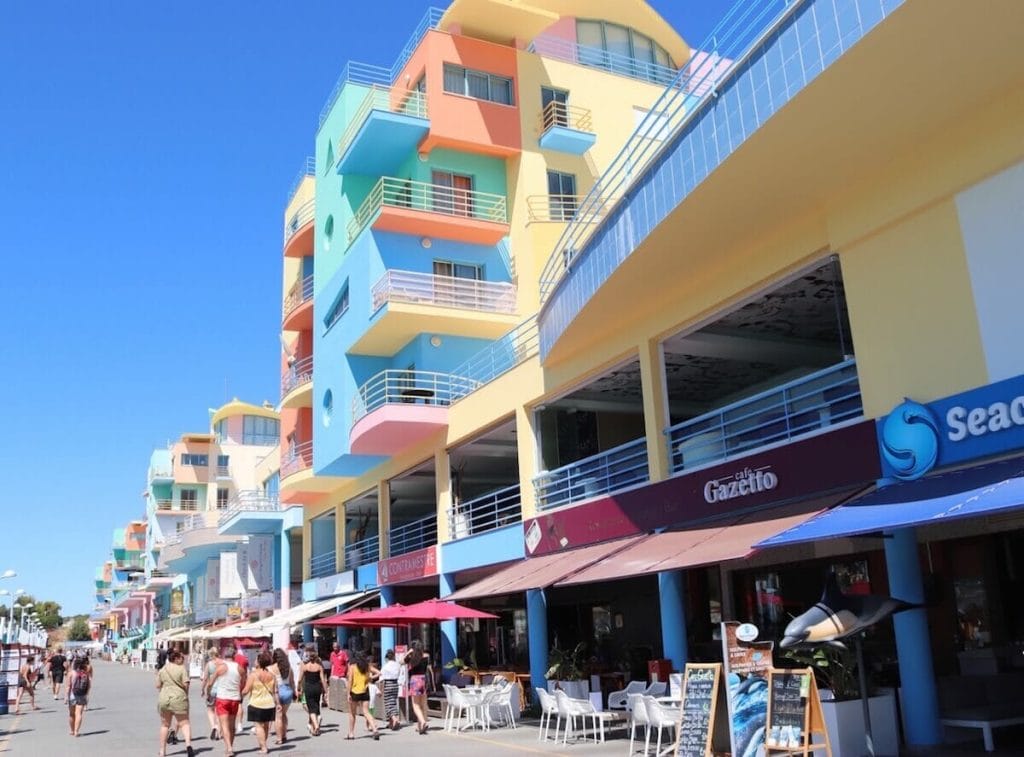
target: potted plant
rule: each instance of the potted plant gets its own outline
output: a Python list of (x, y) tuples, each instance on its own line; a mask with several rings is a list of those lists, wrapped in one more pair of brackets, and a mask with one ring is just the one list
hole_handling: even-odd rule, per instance
[[(824, 719), (834, 757), (860, 757), (866, 749), (864, 720), (856, 658), (853, 652), (845, 647), (823, 645), (812, 649), (790, 650), (784, 655), (800, 665), (812, 668), (818, 684)], [(874, 692), (868, 670), (869, 710), (875, 754), (899, 754), (899, 743), (895, 697), (892, 691)]]
[(584, 666), (586, 643), (581, 641), (571, 650), (564, 650), (556, 645), (552, 646), (549, 655), (549, 668), (545, 676), (556, 688), (565, 691), (568, 696), (575, 699), (587, 699), (589, 695), (589, 682), (586, 678)]
[[(458, 675), (475, 684), (479, 681), (479, 673), (475, 661), (475, 654), (471, 654), (470, 659), (467, 660), (459, 657), (454, 658), (449, 662), (444, 665), (444, 669), (454, 671), (454, 675)], [(458, 682), (453, 682), (454, 685), (458, 685)]]

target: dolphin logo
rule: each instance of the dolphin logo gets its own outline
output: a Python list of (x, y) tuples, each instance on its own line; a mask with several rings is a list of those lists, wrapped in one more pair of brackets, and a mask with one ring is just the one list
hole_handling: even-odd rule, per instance
[(894, 476), (901, 480), (915, 480), (925, 475), (937, 462), (939, 443), (939, 427), (931, 410), (919, 403), (907, 399), (893, 410), (881, 426), (881, 440), (882, 456), (893, 471)]

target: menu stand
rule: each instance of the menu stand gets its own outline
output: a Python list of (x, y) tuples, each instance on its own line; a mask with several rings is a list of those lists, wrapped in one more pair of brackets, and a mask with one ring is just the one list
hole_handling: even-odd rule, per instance
[[(832, 753), (812, 668), (792, 669), (771, 668), (768, 673), (769, 694), (765, 734), (765, 755), (780, 754), (799, 754), (807, 757), (822, 749), (827, 757), (831, 757)], [(815, 735), (822, 736), (822, 743), (812, 743)]]

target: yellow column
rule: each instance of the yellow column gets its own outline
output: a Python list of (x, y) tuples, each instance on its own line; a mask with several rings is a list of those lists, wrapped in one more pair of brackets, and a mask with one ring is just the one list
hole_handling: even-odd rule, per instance
[(522, 516), (524, 520), (536, 514), (536, 500), (533, 479), (537, 472), (538, 452), (534, 427), (534, 414), (531, 408), (521, 406), (516, 408), (516, 414), (515, 419), (520, 483)]
[(663, 366), (663, 357), (660, 343), (656, 340), (647, 340), (638, 346), (643, 402), (643, 407), (648, 455), (649, 475), (652, 482), (660, 481), (669, 477), (669, 455), (666, 435), (662, 432), (668, 425), (668, 405)]
[(336, 572), (342, 572), (345, 567), (345, 551), (347, 540), (346, 515), (344, 502), (340, 502), (335, 509), (335, 531), (336, 553)]
[(390, 509), (390, 490), (388, 480), (380, 480), (377, 485), (378, 507), (379, 559), (386, 559), (389, 555)]
[(434, 453), (435, 481), (437, 508), (436, 512), (437, 524), (437, 538), (440, 545), (451, 539), (449, 514), (452, 506), (452, 497), (449, 455), (447, 449), (441, 447)]

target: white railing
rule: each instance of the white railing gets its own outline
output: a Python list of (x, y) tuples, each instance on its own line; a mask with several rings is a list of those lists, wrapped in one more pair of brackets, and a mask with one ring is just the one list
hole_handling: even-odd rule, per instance
[(222, 526), (237, 514), (241, 512), (279, 512), (283, 509), (280, 501), (277, 497), (268, 495), (260, 490), (242, 490), (235, 493), (228, 502), (227, 507), (221, 511), (218, 525)]
[(156, 479), (169, 479), (173, 480), (173, 466), (169, 464), (167, 465), (163, 465), (151, 466), (148, 471), (148, 480), (151, 482)]
[(398, 302), (465, 309), (477, 311), (510, 314), (516, 312), (516, 286), (506, 282), (492, 282), (407, 271), (388, 270), (372, 289), (372, 307), (373, 312), (390, 302)]
[(542, 136), (554, 127), (562, 127), (574, 130), (592, 133), (594, 130), (592, 122), (592, 115), (591, 110), (556, 101), (551, 101), (544, 107), (539, 115), (537, 132), (538, 136)]
[(282, 374), (281, 395), (283, 397), (295, 389), (312, 381), (313, 375), (313, 356), (311, 355), (302, 358), (296, 361), (291, 365), (286, 368)]
[(580, 218), (582, 195), (546, 194), (544, 195), (530, 195), (526, 197), (529, 222), (566, 222), (570, 221), (596, 223), (602, 220), (605, 208), (599, 205), (588, 205), (585, 211), (590, 217), (586, 219)]
[(521, 503), (520, 484), (516, 484), (495, 490), (453, 506), (449, 511), (449, 528), (450, 538), (454, 540), (486, 532), (521, 521)]
[(283, 319), (285, 319), (301, 305), (312, 300), (314, 279), (312, 274), (297, 280), (289, 290), (283, 304)]
[(379, 111), (397, 113), (414, 117), (428, 118), (426, 92), (376, 85), (370, 85), (368, 92), (355, 111), (345, 131), (339, 139), (336, 154), (339, 163), (372, 111)]
[(315, 199), (310, 199), (297, 207), (292, 215), (286, 222), (284, 232), (284, 242), (285, 244), (303, 227), (314, 220), (315, 214)]
[(512, 329), (456, 368), (455, 374), (468, 377), (470, 383), (466, 386), (467, 390), (453, 398), (453, 402), (467, 395), (476, 389), (487, 384), (531, 358), (539, 355), (539, 335), (536, 314)]
[(649, 470), (646, 437), (644, 437), (550, 471), (543, 472), (533, 479), (539, 509), (547, 509), (645, 483), (649, 480)]
[(335, 572), (336, 562), (336, 551), (332, 550), (318, 555), (311, 556), (310, 561), (310, 578), (316, 578), (330, 575)]
[(380, 554), (380, 538), (378, 533), (372, 535), (346, 545), (345, 551), (344, 562), (346, 569), (354, 569), (361, 565), (378, 561)]
[(393, 557), (411, 552), (431, 546), (437, 543), (437, 521), (436, 514), (431, 514), (427, 516), (412, 522), (391, 528), (389, 535), (389, 556)]
[(311, 156), (307, 156), (304, 161), (301, 167), (297, 173), (289, 189), (286, 201), (286, 205), (290, 203), (302, 182), (308, 176), (315, 176), (316, 171), (315, 162), (315, 158)]
[(384, 370), (359, 387), (352, 403), (353, 424), (378, 408), (391, 404), (400, 405), (420, 404), (440, 406), (448, 406), (456, 398), (468, 393), (476, 388), (478, 382), (456, 375), (426, 371)]
[(283, 452), (281, 461), (280, 474), (281, 480), (300, 471), (308, 469), (312, 466), (313, 446), (312, 440), (310, 440), (296, 445)]
[(198, 510), (198, 502), (181, 501), (177, 502), (169, 499), (157, 499), (155, 503), (154, 507), (157, 512), (194, 512)]
[(544, 35), (540, 35), (529, 45), (528, 50), (541, 56), (604, 70), (611, 73), (645, 81), (662, 86), (668, 85), (675, 79), (677, 72), (674, 68), (634, 58), (629, 56), (579, 44), (568, 39)]
[(381, 177), (348, 224), (348, 237), (350, 244), (379, 213), (382, 207), (388, 207), (432, 213), (502, 224), (507, 224), (507, 205), (506, 196), (392, 177)]

